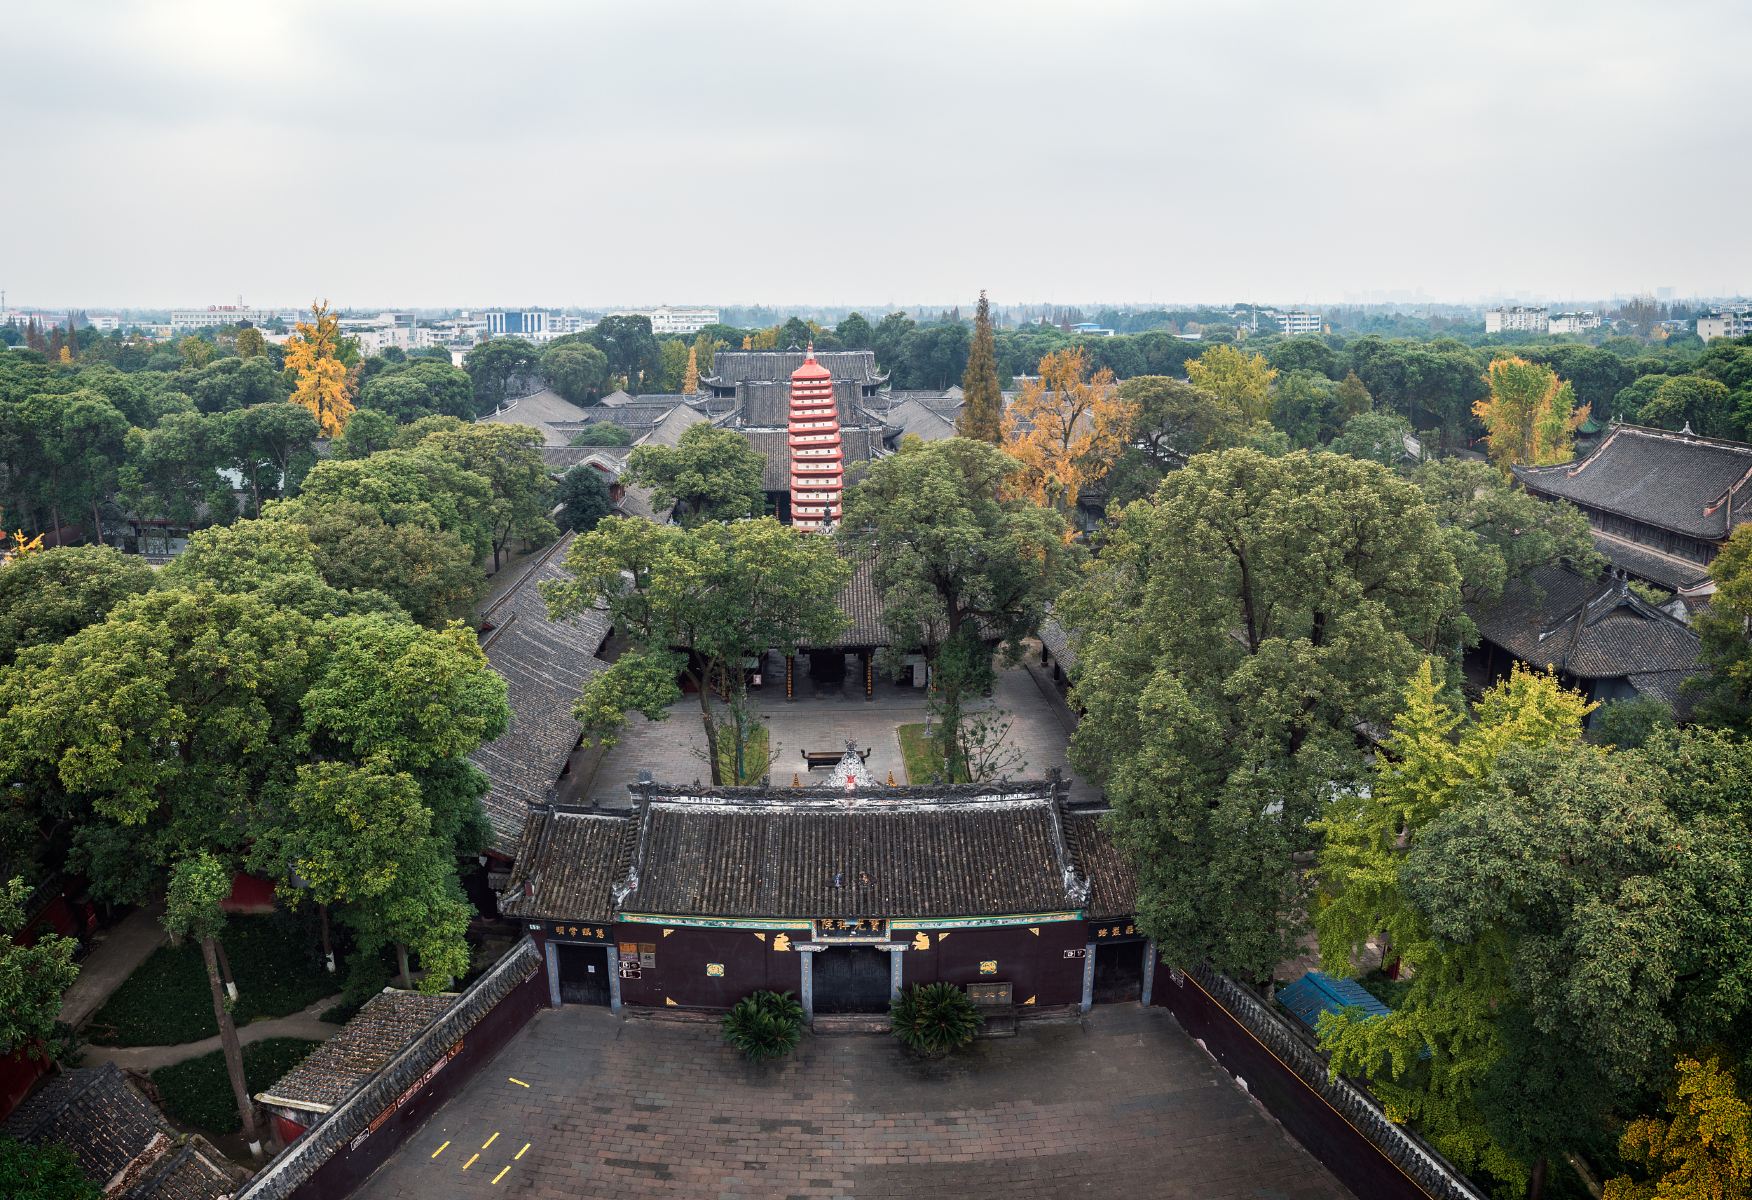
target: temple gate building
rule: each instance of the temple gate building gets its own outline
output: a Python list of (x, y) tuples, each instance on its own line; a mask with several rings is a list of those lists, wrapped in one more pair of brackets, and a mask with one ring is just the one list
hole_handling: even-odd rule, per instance
[(704, 788), (635, 784), (631, 814), (549, 805), (532, 812), (499, 910), (521, 923), (544, 950), (551, 1003), (722, 1010), (756, 989), (794, 992), (808, 1015), (882, 1012), (905, 985), (928, 982), (1005, 985), (1018, 1013), (1080, 1009), (1104, 1000), (1149, 1000), (1153, 959), (1133, 919), (1135, 883), (1129, 867), (1100, 826), (1100, 812), (1071, 808), (1060, 778), (949, 787), (882, 787), (849, 755), (827, 785), (798, 788)]

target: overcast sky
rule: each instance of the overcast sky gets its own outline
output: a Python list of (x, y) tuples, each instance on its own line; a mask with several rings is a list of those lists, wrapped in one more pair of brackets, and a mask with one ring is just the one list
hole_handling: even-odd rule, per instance
[(1743, 0), (1585, 3), (1095, 2), (579, 2), (91, 3), (10, 4), (0, 16), (0, 282), (11, 305), (297, 304), (324, 295), (340, 305), (969, 303), (982, 286), (1001, 302), (1330, 301), (1395, 290), (1457, 301), (1506, 295), (1558, 300), (1672, 286), (1679, 295), (1752, 292), (1752, 5)]

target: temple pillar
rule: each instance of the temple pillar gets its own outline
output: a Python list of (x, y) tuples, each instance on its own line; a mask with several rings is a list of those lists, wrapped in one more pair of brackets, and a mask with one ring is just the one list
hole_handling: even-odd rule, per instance
[(864, 672), (864, 688), (866, 701), (872, 701), (874, 677), (873, 664), (873, 652), (865, 649), (862, 653)]
[(785, 657), (785, 696), (787, 701), (794, 701), (794, 675), (795, 653), (787, 653)]

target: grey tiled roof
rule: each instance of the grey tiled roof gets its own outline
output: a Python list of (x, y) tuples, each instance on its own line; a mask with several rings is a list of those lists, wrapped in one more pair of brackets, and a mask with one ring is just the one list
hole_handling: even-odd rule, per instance
[(1596, 548), (1616, 566), (1633, 576), (1672, 590), (1695, 586), (1710, 577), (1707, 565), (1688, 560), (1596, 530), (1593, 535)]
[(705, 422), (710, 419), (703, 413), (689, 405), (679, 404), (672, 408), (642, 436), (636, 440), (636, 445), (660, 445), (672, 447), (678, 445), (681, 434), (694, 425)]
[(482, 615), (492, 628), (482, 636), (482, 645), (490, 665), (507, 681), (511, 720), (506, 733), (469, 756), (489, 776), (490, 788), (483, 804), (493, 831), (491, 850), (507, 855), (517, 846), (529, 807), (544, 802), (582, 731), (571, 709), (587, 680), (607, 665), (596, 655), (612, 629), (607, 614), (592, 611), (559, 622), (550, 619), (538, 586), (544, 581), (570, 579), (563, 567), (564, 556), (575, 535), (567, 534), (535, 560), (521, 580)]
[[(736, 393), (739, 409), (731, 423), (743, 428), (784, 428), (788, 425), (790, 406), (789, 379), (777, 381), (744, 381), (737, 386)], [(881, 423), (860, 404), (859, 385), (849, 380), (835, 380), (833, 385), (841, 426), (869, 426)]]
[(1752, 446), (1633, 426), (1616, 426), (1588, 457), (1578, 462), (1548, 467), (1515, 467), (1514, 475), (1532, 490), (1704, 540), (1721, 540), (1748, 517), (1744, 511), (1752, 497), (1744, 488), (1752, 473)]
[(451, 1007), (375, 1074), (358, 1084), (325, 1118), (266, 1165), (245, 1188), (238, 1192), (235, 1200), (288, 1200), (342, 1147), (367, 1128), (368, 1124), (414, 1084), (475, 1026), (482, 1017), (540, 968), (542, 956), (527, 936), (457, 998)]
[(1560, 565), (1538, 568), (1525, 579), (1510, 584), (1497, 604), (1471, 613), (1483, 637), (1527, 663), (1543, 668), (1551, 667), (1578, 679), (1628, 678), (1669, 672), (1696, 673), (1699, 642), (1696, 634), (1680, 620), (1638, 598), (1617, 580), (1592, 581)]
[(636, 434), (650, 430), (677, 408), (686, 408), (680, 397), (657, 398), (641, 396), (618, 406), (599, 406), (587, 412), (585, 420), (590, 423), (610, 423), (618, 425)]
[(144, 1169), (137, 1184), (123, 1194), (121, 1200), (218, 1200), (233, 1193), (248, 1177), (248, 1172), (232, 1164), (202, 1137), (194, 1136), (179, 1148)]
[(554, 807), (533, 812), (525, 829), (514, 869), (498, 904), (502, 915), (523, 918), (570, 918), (593, 921), (611, 921), (614, 911), (613, 887), (628, 877), (638, 824), (628, 815)]
[(1096, 919), (1129, 916), (1136, 914), (1136, 878), (1134, 868), (1118, 845), (1113, 841), (1104, 824), (1105, 810), (1072, 810), (1063, 815), (1065, 830), (1080, 872), (1090, 882), (1090, 895), (1086, 908), (1087, 917)]
[(328, 1113), (353, 1087), (373, 1075), (455, 1002), (455, 994), (426, 995), (416, 992), (388, 989), (372, 997), (342, 1030), (256, 1097), (259, 1102), (317, 1113)]
[(1067, 632), (1052, 615), (1048, 615), (1043, 622), (1039, 634), (1040, 641), (1065, 672), (1074, 670), (1077, 660), (1077, 655), (1070, 642)]
[(846, 794), (826, 789), (718, 789), (702, 796), (670, 790), (641, 802), (636, 887), (621, 903), (624, 912), (703, 917), (938, 917), (1035, 913), (1082, 909), (1088, 888), (1078, 873), (1066, 840), (1053, 787), (1045, 782), (1020, 782), (977, 789), (870, 789)]
[[(754, 449), (764, 457), (763, 491), (788, 491), (790, 487), (790, 452), (787, 433), (784, 429), (770, 430), (738, 430)], [(880, 457), (885, 451), (882, 429), (841, 429), (842, 451), (848, 474), (855, 466)]]
[(835, 646), (850, 648), (884, 647), (892, 644), (892, 636), (885, 622), (882, 598), (874, 580), (875, 556), (873, 551), (850, 552), (852, 569), (850, 578), (838, 597), (838, 606), (849, 622), (833, 646), (816, 646), (818, 650)]
[(929, 442), (955, 436), (955, 425), (953, 416), (945, 416), (920, 401), (909, 399), (890, 407), (884, 419), (887, 425), (898, 428), (903, 436), (910, 434)]
[[(713, 374), (701, 378), (702, 386), (732, 387), (744, 380), (789, 381), (791, 374), (806, 360), (803, 350), (767, 351), (719, 350), (713, 360)], [(822, 351), (815, 354), (816, 361), (828, 370), (833, 379), (853, 380), (861, 384), (879, 384), (888, 378), (878, 370), (873, 350), (856, 351)]]
[(545, 389), (513, 401), (494, 413), (478, 419), (484, 423), (518, 424), (534, 427), (543, 433), (546, 446), (566, 446), (571, 439), (561, 430), (554, 427), (559, 424), (585, 422), (591, 419), (590, 410), (569, 402), (550, 390)]
[(104, 1188), (161, 1139), (168, 1148), (171, 1130), (158, 1112), (114, 1063), (95, 1068), (70, 1070), (54, 1075), (9, 1116), (3, 1131), (22, 1142), (34, 1144), (60, 1143), (71, 1150), (84, 1176)]

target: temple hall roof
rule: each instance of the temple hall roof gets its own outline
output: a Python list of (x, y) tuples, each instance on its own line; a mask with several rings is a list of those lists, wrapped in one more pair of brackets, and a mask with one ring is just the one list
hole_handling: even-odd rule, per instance
[(681, 788), (642, 783), (634, 786), (635, 811), (624, 815), (547, 806), (532, 812), (513, 876), (499, 903), (506, 916), (608, 921), (623, 913), (706, 918), (948, 917), (1082, 911), (1102, 917), (1133, 912), (1134, 877), (1093, 813), (1066, 811), (1057, 780), (935, 787), (883, 787), (867, 777), (848, 789), (836, 778), (816, 787)]
[[(790, 450), (787, 431), (781, 428), (771, 430), (749, 429), (738, 430), (751, 446), (764, 457), (763, 491), (790, 491)], [(855, 478), (854, 466), (880, 457), (885, 451), (881, 428), (841, 428), (843, 458), (848, 474), (848, 484)]]
[(1677, 694), (1674, 673), (1680, 678), (1697, 672), (1698, 637), (1684, 622), (1636, 597), (1620, 579), (1591, 580), (1559, 564), (1534, 570), (1528, 577), (1510, 584), (1497, 604), (1471, 612), (1482, 637), (1535, 667), (1552, 668), (1582, 680), (1625, 678), (1641, 691), (1636, 679), (1643, 678), (1655, 695)]
[(614, 886), (627, 878), (636, 842), (638, 823), (626, 814), (557, 807), (531, 814), (516, 856), (516, 864), (499, 902), (502, 915), (525, 918), (560, 917), (593, 921), (611, 921), (615, 907)]
[[(701, 385), (714, 388), (730, 388), (746, 380), (767, 381), (788, 381), (792, 373), (805, 361), (806, 351), (799, 349), (778, 351), (719, 350), (714, 357), (711, 375), (701, 377)], [(869, 350), (815, 351), (814, 358), (831, 373), (831, 378), (875, 386), (885, 382), (888, 377), (877, 368), (874, 351)]]
[(1748, 517), (1742, 510), (1752, 498), (1743, 489), (1752, 475), (1752, 445), (1636, 426), (1616, 425), (1595, 450), (1581, 461), (1546, 467), (1514, 467), (1515, 476), (1531, 490), (1700, 539), (1721, 540)]
[(492, 626), (482, 636), (482, 646), (490, 665), (507, 681), (511, 720), (506, 733), (469, 756), (487, 775), (491, 784), (483, 805), (493, 831), (491, 850), (508, 855), (518, 844), (529, 808), (545, 801), (580, 736), (582, 728), (571, 708), (588, 679), (607, 665), (596, 655), (612, 629), (606, 613), (592, 611), (560, 621), (550, 619), (538, 586), (545, 581), (570, 579), (561, 564), (575, 535), (568, 533), (538, 557), (521, 579), (483, 614), (483, 622)]
[(544, 389), (510, 402), (492, 414), (479, 418), (479, 422), (531, 426), (542, 433), (547, 446), (567, 446), (570, 440), (568, 434), (557, 426), (574, 423), (587, 422), (591, 419), (591, 410), (569, 402), (550, 390)]
[(1696, 587), (1709, 579), (1709, 568), (1703, 564), (1663, 552), (1657, 549), (1597, 530), (1593, 534), (1594, 545), (1612, 564), (1633, 576), (1672, 590)]
[(370, 1078), (456, 1002), (455, 994), (430, 995), (388, 988), (369, 999), (343, 1029), (256, 1097), (261, 1103), (321, 1114), (331, 1111), (353, 1088)]
[(215, 1200), (234, 1191), (242, 1175), (201, 1137), (182, 1138), (114, 1063), (95, 1068), (67, 1070), (52, 1077), (20, 1106), (0, 1129), (20, 1141), (37, 1145), (59, 1142), (71, 1151), (82, 1174), (109, 1195), (125, 1200)]
[[(788, 380), (778, 381), (746, 381), (737, 385), (736, 394), (739, 408), (729, 420), (733, 426), (747, 429), (784, 428), (788, 425), (790, 406), (790, 385)], [(835, 380), (833, 386), (841, 426), (878, 426), (882, 423), (859, 404), (859, 392), (856, 383), (846, 380)]]
[(1135, 870), (1120, 848), (1112, 839), (1103, 822), (1108, 810), (1068, 810), (1063, 817), (1066, 834), (1080, 872), (1090, 883), (1090, 894), (1086, 909), (1087, 916), (1096, 919), (1135, 915), (1136, 908), (1136, 881)]

